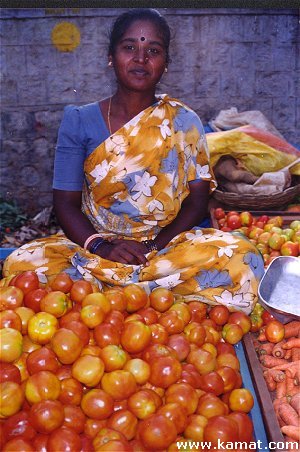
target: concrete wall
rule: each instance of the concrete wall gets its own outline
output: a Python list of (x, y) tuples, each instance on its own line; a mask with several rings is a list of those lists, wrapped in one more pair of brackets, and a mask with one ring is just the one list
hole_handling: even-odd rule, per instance
[[(108, 29), (113, 20), (124, 9), (112, 8), (42, 9), (1, 9), (1, 77), (2, 143), (0, 177), (0, 190), (5, 199), (16, 199), (19, 205), (34, 213), (53, 202), (51, 190), (55, 144), (63, 107), (67, 104), (82, 104), (109, 96), (113, 93), (115, 85), (111, 70), (107, 68)], [(240, 111), (251, 110), (260, 110), (291, 143), (300, 144), (299, 129), (300, 119), (299, 96), (299, 12), (295, 9), (170, 9), (161, 9), (172, 29), (173, 37), (170, 52), (172, 62), (159, 87), (159, 92), (166, 92), (183, 100), (196, 110), (205, 124), (221, 110), (236, 106)], [(79, 28), (81, 35), (80, 45), (72, 52), (59, 52), (51, 42), (52, 28), (62, 21), (71, 22)]]

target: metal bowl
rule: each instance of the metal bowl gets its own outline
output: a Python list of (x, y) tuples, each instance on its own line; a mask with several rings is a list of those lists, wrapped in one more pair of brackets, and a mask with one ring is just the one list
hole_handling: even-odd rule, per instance
[(259, 300), (260, 304), (276, 318), (283, 323), (287, 323), (293, 320), (300, 320), (300, 258), (291, 256), (279, 256), (272, 261), (267, 268), (263, 277), (260, 282), (258, 290)]

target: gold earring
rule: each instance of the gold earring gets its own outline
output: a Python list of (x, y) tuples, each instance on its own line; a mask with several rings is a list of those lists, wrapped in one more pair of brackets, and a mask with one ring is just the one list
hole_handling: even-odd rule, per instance
[(166, 74), (168, 72), (168, 68), (166, 67), (164, 71), (165, 71)]
[(109, 67), (112, 67), (113, 63), (112, 65), (112, 61), (109, 61), (108, 64)]

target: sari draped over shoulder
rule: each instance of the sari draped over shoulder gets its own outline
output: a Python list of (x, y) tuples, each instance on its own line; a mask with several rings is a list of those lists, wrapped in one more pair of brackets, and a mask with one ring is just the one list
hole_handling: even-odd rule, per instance
[[(86, 158), (84, 167), (85, 179), (82, 197), (82, 209), (98, 233), (105, 238), (122, 238), (138, 240), (153, 238), (166, 226), (174, 220), (180, 210), (182, 203), (189, 193), (189, 183), (195, 180), (208, 180), (212, 190), (217, 186), (211, 168), (203, 127), (197, 115), (183, 103), (162, 94), (156, 104), (145, 109), (102, 143)], [(4, 267), (4, 276), (26, 270), (33, 269), (38, 273), (40, 280), (45, 282), (49, 276), (66, 270), (73, 279), (83, 278), (97, 284), (101, 287), (122, 286), (132, 283), (140, 285), (148, 292), (157, 287), (167, 287), (179, 298), (185, 301), (198, 300), (212, 305), (221, 304), (250, 313), (257, 299), (257, 287), (264, 270), (262, 257), (255, 246), (241, 236), (208, 228), (195, 227), (191, 230), (183, 232), (174, 237), (165, 248), (148, 254), (149, 266), (123, 264), (104, 259), (87, 251), (59, 234), (23, 245), (6, 259)]]

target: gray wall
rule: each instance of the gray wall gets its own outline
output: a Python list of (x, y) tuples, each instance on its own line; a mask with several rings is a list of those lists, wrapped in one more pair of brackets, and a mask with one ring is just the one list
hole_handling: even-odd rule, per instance
[[(51, 189), (55, 144), (63, 107), (67, 104), (83, 104), (111, 95), (115, 86), (111, 70), (107, 68), (107, 33), (112, 20), (124, 9), (112, 8), (40, 9), (1, 9), (1, 76), (2, 144), (0, 178), (0, 193), (6, 199), (15, 199), (20, 205), (33, 213), (52, 203)], [(172, 62), (159, 87), (159, 92), (166, 92), (183, 100), (196, 110), (205, 124), (221, 110), (236, 106), (240, 111), (251, 110), (260, 110), (291, 143), (300, 144), (299, 129), (300, 119), (299, 96), (299, 11), (295, 9), (162, 9), (174, 33), (170, 51)], [(51, 43), (52, 28), (61, 21), (73, 22), (81, 31), (81, 44), (72, 52), (67, 53), (59, 52)]]

